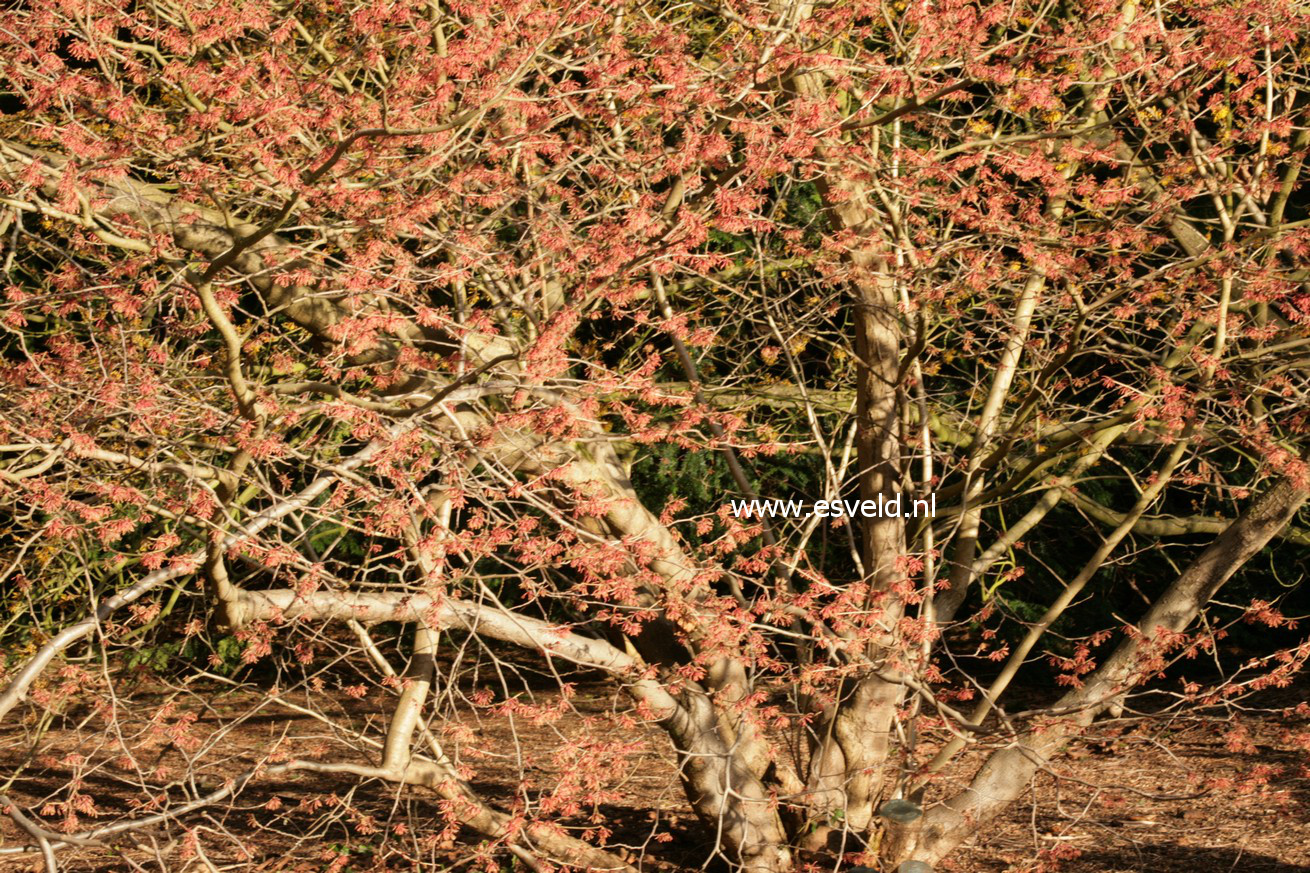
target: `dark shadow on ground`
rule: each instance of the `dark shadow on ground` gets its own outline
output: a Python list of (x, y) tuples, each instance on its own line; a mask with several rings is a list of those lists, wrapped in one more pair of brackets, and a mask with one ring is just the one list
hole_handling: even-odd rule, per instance
[(1063, 868), (1073, 873), (1118, 873), (1124, 871), (1162, 873), (1242, 873), (1249, 870), (1258, 873), (1310, 873), (1310, 866), (1287, 863), (1271, 856), (1247, 853), (1235, 848), (1211, 848), (1183, 846), (1175, 843), (1161, 842), (1118, 847), (1102, 850), (1084, 850), (1077, 860)]

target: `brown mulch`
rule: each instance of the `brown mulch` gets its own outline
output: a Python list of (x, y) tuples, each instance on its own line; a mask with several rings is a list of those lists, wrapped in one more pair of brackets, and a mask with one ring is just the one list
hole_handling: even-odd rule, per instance
[[(1306, 696), (1286, 691), (1246, 718), (1247, 732), (1238, 736), (1219, 713), (1170, 722), (1132, 720), (1105, 725), (1074, 745), (1055, 773), (1040, 774), (1030, 795), (939, 867), (955, 873), (1213, 873), (1310, 871), (1310, 725), (1305, 717), (1281, 712)], [(430, 794), (347, 777), (300, 774), (252, 782), (232, 805), (194, 813), (181, 823), (198, 830), (203, 856), (190, 849), (182, 826), (156, 826), (115, 841), (113, 848), (69, 847), (58, 852), (61, 871), (184, 870), (335, 871), (413, 868), (415, 857), (448, 869), (483, 869), (462, 850), (419, 848), (412, 834), (441, 825)], [(599, 824), (610, 830), (609, 843), (647, 871), (723, 870), (711, 857), (712, 834), (692, 817), (675, 777), (674, 758), (662, 736), (614, 717), (616, 691), (597, 677), (580, 677), (570, 706), (554, 721), (484, 715), (469, 736), (449, 738), (475, 772), (472, 783), (487, 799), (503, 807), (514, 802), (520, 774), (527, 777), (539, 802), (583, 764), (554, 754), (563, 741), (585, 737), (607, 745), (617, 781), (607, 795), (565, 816), (580, 833)], [(187, 790), (209, 791), (278, 747), (295, 756), (370, 762), (374, 752), (362, 744), (352, 754), (340, 734), (318, 720), (270, 702), (266, 690), (249, 685), (235, 689), (206, 679), (173, 688), (146, 678), (125, 700), (118, 729), (141, 761), (149, 757), (154, 786), (183, 775), (187, 756), (195, 757), (196, 786), (172, 786), (174, 802)], [(55, 831), (68, 813), (66, 783), (75, 776), (94, 808), (74, 809), (81, 829), (121, 816), (142, 814), (129, 806), (141, 796), (132, 770), (112, 764), (117, 735), (91, 709), (72, 706), (35, 739), (36, 719), (0, 731), (0, 790)], [(339, 690), (326, 692), (333, 720), (365, 735), (380, 737), (385, 725), (381, 692), (357, 699)], [(40, 854), (0, 855), (2, 873), (44, 870)], [(8, 818), (0, 820), (1, 848), (30, 842)], [(559, 692), (542, 682), (523, 696), (548, 707), (559, 700)], [(833, 869), (833, 859), (814, 858), (815, 869)], [(290, 703), (307, 703), (304, 691), (283, 696)], [(478, 839), (462, 833), (455, 845), (477, 845)], [(501, 869), (524, 869), (502, 856)], [(944, 774), (947, 783), (966, 774)]]

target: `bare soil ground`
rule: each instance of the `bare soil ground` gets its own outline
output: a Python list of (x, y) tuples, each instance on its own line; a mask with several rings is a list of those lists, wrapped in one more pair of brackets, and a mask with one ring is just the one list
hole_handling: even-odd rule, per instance
[[(1310, 871), (1310, 723), (1290, 710), (1305, 698), (1304, 692), (1284, 691), (1263, 702), (1241, 736), (1218, 714), (1168, 724), (1117, 722), (1074, 746), (1055, 772), (1039, 776), (1030, 796), (940, 867), (955, 873), (1137, 873), (1223, 873), (1227, 871)], [(381, 737), (385, 711), (380, 693), (359, 699), (338, 691), (325, 708), (336, 728), (293, 708), (309, 702), (304, 693), (273, 698), (256, 684), (233, 687), (203, 678), (180, 687), (144, 681), (124, 699), (120, 726), (110, 730), (100, 715), (74, 707), (50, 723), (33, 746), (35, 722), (0, 731), (0, 790), (54, 831), (71, 824), (69, 805), (82, 830), (115, 818), (144, 815), (136, 770), (112, 765), (112, 753), (120, 734), (141, 760), (149, 752), (153, 786), (183, 779), (169, 791), (173, 800), (212, 790), (278, 749), (291, 756), (371, 762), (376, 751), (348, 734)], [(420, 858), (440, 869), (523, 869), (504, 855), (471, 857), (479, 839), (463, 833), (455, 845), (424, 843), (415, 836), (443, 827), (433, 794), (350, 777), (300, 774), (253, 780), (230, 805), (222, 804), (115, 839), (110, 847), (66, 847), (57, 853), (61, 871), (165, 870), (346, 871), (411, 869)], [(621, 764), (609, 791), (570, 814), (579, 832), (600, 825), (631, 862), (660, 873), (723, 868), (712, 856), (712, 833), (693, 818), (675, 779), (674, 759), (662, 737), (612, 718), (615, 688), (585, 677), (559, 719), (535, 725), (529, 719), (484, 718), (464, 740), (475, 787), (501, 806), (514, 802), (520, 771), (530, 779), (539, 802), (563, 781), (578, 778), (578, 759), (555, 755), (563, 740), (591, 737)], [(45, 870), (40, 853), (5, 854), (32, 839), (6, 817), (0, 820), (0, 872)], [(95, 808), (79, 809), (65, 785), (74, 778)], [(813, 870), (833, 869), (835, 857), (806, 858)], [(551, 704), (559, 691), (534, 690), (536, 703)]]

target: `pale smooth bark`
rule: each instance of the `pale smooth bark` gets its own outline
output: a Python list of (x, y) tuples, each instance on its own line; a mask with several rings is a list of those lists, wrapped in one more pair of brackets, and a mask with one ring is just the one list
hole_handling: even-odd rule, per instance
[(1283, 529), (1310, 497), (1310, 482), (1285, 475), (1251, 503), (1184, 571), (1144, 615), (1133, 634), (1126, 636), (1080, 688), (1069, 690), (1055, 705), (1055, 711), (1075, 710), (1074, 714), (1051, 720), (1016, 739), (1014, 745), (991, 754), (965, 790), (928, 811), (917, 841), (903, 848), (894, 862), (910, 859), (936, 863), (1021, 796), (1038, 770), (1071, 738), (1133, 686), (1160, 671), (1172, 636), (1182, 633), (1225, 583)]

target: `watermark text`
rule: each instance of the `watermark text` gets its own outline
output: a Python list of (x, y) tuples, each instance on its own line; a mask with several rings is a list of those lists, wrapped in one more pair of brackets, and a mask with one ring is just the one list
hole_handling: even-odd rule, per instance
[(829, 518), (934, 518), (936, 513), (936, 496), (933, 492), (925, 498), (911, 500), (900, 494), (889, 496), (881, 495), (875, 500), (822, 500), (816, 501), (769, 499), (731, 500), (732, 516), (739, 518), (786, 518), (790, 519)]

